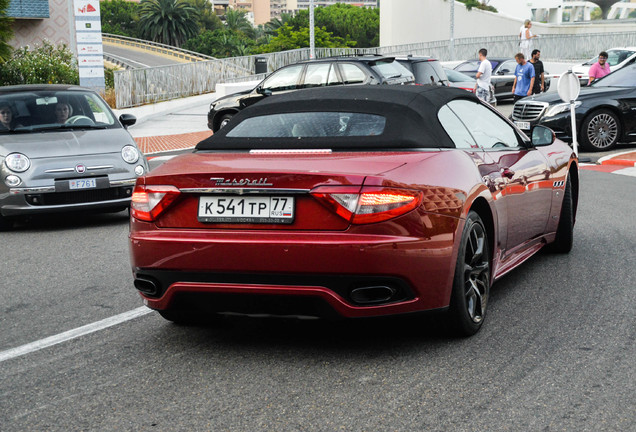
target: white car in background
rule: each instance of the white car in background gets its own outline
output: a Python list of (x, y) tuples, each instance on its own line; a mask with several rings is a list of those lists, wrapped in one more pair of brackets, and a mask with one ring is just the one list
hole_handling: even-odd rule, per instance
[[(609, 63), (612, 72), (621, 68), (629, 63), (629, 61), (636, 57), (636, 47), (619, 47), (606, 50), (608, 57), (607, 63)], [(572, 72), (581, 78), (585, 78), (585, 83), (586, 85), (589, 74), (589, 70), (592, 65), (598, 61), (598, 55), (586, 62), (576, 66), (572, 67)]]

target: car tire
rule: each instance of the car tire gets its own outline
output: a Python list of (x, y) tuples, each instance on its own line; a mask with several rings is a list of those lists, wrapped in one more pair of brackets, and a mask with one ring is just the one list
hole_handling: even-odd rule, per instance
[(594, 112), (587, 116), (583, 122), (581, 129), (581, 145), (585, 150), (592, 151), (602, 151), (609, 150), (615, 147), (621, 135), (621, 124), (616, 114), (609, 110), (601, 109)]
[(0, 231), (8, 231), (12, 229), (14, 224), (14, 222), (12, 218), (7, 217), (0, 215)]
[(574, 203), (570, 180), (566, 180), (564, 195), (556, 235), (554, 242), (548, 246), (548, 251), (556, 253), (568, 253), (572, 250), (573, 242), (574, 214)]
[(484, 322), (490, 289), (490, 269), (489, 246), (487, 232), (481, 219), (476, 212), (470, 210), (463, 229), (459, 247), (448, 314), (449, 325), (454, 334), (461, 336), (471, 336), (478, 332)]
[(233, 114), (224, 114), (220, 119), (218, 124), (218, 128), (215, 132), (219, 130), (225, 126), (231, 120), (233, 116)]

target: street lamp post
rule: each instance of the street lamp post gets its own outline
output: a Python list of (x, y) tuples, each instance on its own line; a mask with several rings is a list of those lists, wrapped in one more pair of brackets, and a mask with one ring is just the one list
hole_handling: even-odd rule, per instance
[(314, 22), (314, 1), (310, 0), (309, 11), (309, 27), (310, 49), (310, 59), (315, 59), (315, 45)]
[(454, 0), (450, 0), (450, 30), (449, 47), (449, 51), (450, 59), (448, 60), (454, 60), (454, 8), (455, 2)]

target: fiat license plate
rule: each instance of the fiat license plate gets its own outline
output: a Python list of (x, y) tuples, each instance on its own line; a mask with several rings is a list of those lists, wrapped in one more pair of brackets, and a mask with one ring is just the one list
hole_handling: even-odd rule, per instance
[(516, 121), (514, 122), (517, 127), (523, 130), (530, 130), (530, 122), (526, 122)]
[(69, 180), (69, 187), (71, 190), (84, 189), (96, 188), (96, 179), (94, 178), (88, 178), (86, 179), (81, 179)]
[(291, 224), (294, 219), (294, 197), (288, 196), (201, 196), (199, 201), (198, 216), (198, 221), (209, 223), (260, 223), (283, 224)]

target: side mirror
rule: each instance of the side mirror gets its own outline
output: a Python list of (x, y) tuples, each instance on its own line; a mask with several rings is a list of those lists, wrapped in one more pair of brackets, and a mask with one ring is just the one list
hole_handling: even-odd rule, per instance
[(510, 73), (510, 70), (508, 69), (502, 69), (497, 72), (498, 75), (502, 75)]
[(120, 115), (119, 120), (122, 125), (126, 128), (135, 124), (137, 119), (134, 115), (126, 113)]
[(531, 139), (533, 146), (545, 146), (550, 145), (554, 142), (556, 138), (555, 134), (551, 129), (540, 125), (536, 125), (532, 130)]

